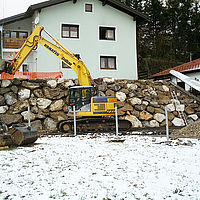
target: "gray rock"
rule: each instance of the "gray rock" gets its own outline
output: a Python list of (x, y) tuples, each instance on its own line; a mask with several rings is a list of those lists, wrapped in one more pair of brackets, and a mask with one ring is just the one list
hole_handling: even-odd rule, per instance
[(4, 88), (8, 87), (12, 84), (11, 80), (7, 79), (3, 79), (1, 83), (1, 87)]
[(122, 87), (118, 84), (114, 84), (108, 87), (110, 88), (110, 89), (116, 92), (120, 90), (121, 88)]
[(151, 120), (149, 124), (150, 127), (159, 127), (159, 123), (155, 120)]
[(11, 87), (11, 91), (13, 91), (16, 95), (18, 91), (18, 87), (14, 85)]
[(57, 130), (57, 123), (52, 119), (48, 117), (48, 119), (47, 117), (44, 121), (44, 126), (46, 130), (53, 131)]
[(52, 101), (48, 99), (42, 98), (38, 98), (37, 100), (37, 104), (40, 109), (44, 110), (45, 109), (49, 106), (50, 106), (50, 105)]
[(104, 92), (107, 90), (107, 84), (104, 83), (104, 84), (99, 85), (98, 88), (99, 91)]
[(27, 111), (28, 110), (28, 106), (29, 104), (28, 100), (24, 100), (26, 101), (19, 101), (14, 105), (13, 105), (11, 109), (12, 109), (14, 114), (20, 113), (26, 110)]
[(5, 98), (4, 97), (0, 95), (0, 106), (6, 105), (5, 104)]
[(68, 88), (75, 85), (73, 81), (71, 80), (70, 80), (66, 82), (65, 81), (64, 86), (66, 88)]
[(62, 109), (64, 105), (64, 101), (61, 99), (56, 101), (50, 105), (50, 111), (58, 111), (62, 110)]
[[(23, 116), (24, 121), (28, 121), (28, 111), (25, 111), (20, 114)], [(36, 117), (34, 113), (30, 112), (30, 119), (31, 121), (35, 120)]]
[(30, 90), (28, 89), (22, 89), (18, 92), (18, 96), (20, 100), (22, 100), (29, 99), (30, 95)]
[(154, 119), (160, 123), (165, 120), (165, 115), (160, 113), (156, 113), (154, 116)]
[(117, 92), (116, 95), (117, 99), (121, 101), (122, 102), (124, 102), (126, 99), (126, 94), (122, 92)]
[(140, 120), (136, 117), (132, 115), (126, 115), (125, 119), (130, 121), (132, 123), (132, 127), (142, 127), (142, 124)]
[(54, 100), (63, 98), (65, 95), (64, 91), (59, 88), (53, 89), (46, 87), (43, 89), (44, 94), (46, 98)]
[(35, 89), (33, 92), (34, 95), (39, 98), (43, 98), (44, 97), (43, 93), (41, 89)]
[(40, 87), (40, 83), (31, 82), (27, 81), (23, 81), (22, 84), (23, 87), (30, 89), (35, 89)]
[(183, 120), (184, 119), (181, 119), (176, 117), (172, 120), (172, 124), (175, 126), (184, 126), (185, 124)]
[(31, 122), (31, 126), (35, 128), (35, 129), (39, 131), (43, 129), (42, 126), (42, 124), (40, 120), (36, 120)]
[(137, 89), (138, 87), (138, 85), (136, 84), (127, 84), (127, 88), (131, 91), (133, 91)]
[(47, 82), (47, 86), (49, 86), (51, 88), (56, 88), (57, 86), (57, 81), (55, 80), (48, 80)]
[(7, 93), (4, 95), (7, 105), (10, 105), (8, 106), (15, 104), (17, 102), (17, 98), (16, 94), (12, 93), (14, 92), (11, 92)]
[(131, 105), (133, 106), (136, 105), (140, 105), (142, 103), (141, 99), (140, 99), (136, 97), (132, 98), (129, 99)]
[(103, 82), (108, 83), (114, 83), (114, 78), (108, 77), (107, 78), (103, 78)]
[(19, 114), (1, 114), (0, 116), (0, 120), (4, 123), (8, 125), (19, 123), (21, 122), (22, 118), (23, 117)]
[(6, 113), (9, 108), (7, 107), (9, 106), (0, 106), (0, 114), (2, 114)]

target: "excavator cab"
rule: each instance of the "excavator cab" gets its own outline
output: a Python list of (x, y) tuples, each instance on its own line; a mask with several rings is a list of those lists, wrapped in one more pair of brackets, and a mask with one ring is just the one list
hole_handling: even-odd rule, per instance
[(73, 110), (73, 106), (75, 106), (75, 110), (77, 111), (81, 111), (90, 112), (91, 110), (91, 106), (90, 106), (92, 95), (93, 97), (93, 89), (95, 89), (91, 86), (73, 86), (75, 87), (71, 87), (69, 91), (69, 101), (68, 108), (69, 112), (72, 112)]

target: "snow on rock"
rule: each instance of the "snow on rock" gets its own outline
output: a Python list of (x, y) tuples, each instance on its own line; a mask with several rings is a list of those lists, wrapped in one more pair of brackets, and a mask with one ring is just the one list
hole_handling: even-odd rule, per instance
[(160, 113), (156, 113), (154, 116), (154, 119), (161, 123), (161, 122), (165, 120), (165, 115)]
[(159, 123), (155, 120), (152, 120), (149, 122), (149, 126), (152, 127), (159, 127)]
[(191, 146), (179, 145), (165, 145), (166, 138), (154, 137), (132, 136), (126, 137), (124, 143), (110, 143), (108, 137), (104, 136), (101, 137), (79, 136), (77, 137), (45, 137), (38, 139), (36, 145), (25, 147), (19, 147), (15, 149), (1, 151), (0, 162), (0, 199), (26, 199), (30, 200), (41, 199), (51, 199), (68, 200), (95, 199), (100, 200), (107, 199), (117, 200), (154, 199), (156, 200), (165, 199), (169, 200), (174, 199), (180, 200), (199, 199), (200, 193), (200, 175), (199, 171), (200, 161), (199, 157), (200, 145), (200, 141), (193, 139), (189, 142), (186, 138), (182, 140), (182, 144), (196, 144)]
[(166, 92), (170, 91), (169, 90), (169, 87), (165, 86), (167, 85), (162, 85), (163, 90)]
[(114, 83), (115, 79), (110, 77), (105, 77), (104, 79), (103, 77), (103, 82), (108, 83)]
[(71, 86), (74, 86), (75, 85), (73, 81), (71, 80), (68, 81), (64, 83), (66, 84), (64, 84), (65, 88), (67, 88)]
[(124, 102), (126, 99), (126, 94), (122, 92), (117, 92), (116, 95), (117, 99), (121, 101), (122, 102)]
[(52, 101), (48, 99), (40, 98), (37, 99), (37, 104), (40, 109), (44, 109), (48, 107), (51, 103)]
[(199, 117), (195, 114), (190, 114), (192, 115), (188, 115), (188, 118), (190, 118), (196, 121), (198, 118)]
[(134, 105), (132, 106), (136, 105), (140, 105), (142, 103), (141, 99), (140, 99), (136, 97), (132, 98), (130, 100), (131, 105)]
[(2, 88), (5, 88), (10, 86), (12, 82), (10, 81), (12, 80), (7, 79), (3, 79), (1, 85)]
[(176, 126), (184, 126), (185, 124), (183, 120), (184, 119), (182, 119), (175, 117), (172, 121), (173, 125)]
[(170, 113), (171, 112), (175, 111), (175, 107), (174, 104), (169, 104), (167, 105), (167, 109)]
[(18, 93), (19, 99), (22, 100), (28, 99), (30, 96), (30, 89), (21, 89)]
[(8, 106), (0, 106), (0, 114), (3, 114), (7, 112), (8, 108)]
[(56, 88), (57, 86), (57, 81), (55, 80), (49, 80), (48, 79), (47, 84), (50, 88)]

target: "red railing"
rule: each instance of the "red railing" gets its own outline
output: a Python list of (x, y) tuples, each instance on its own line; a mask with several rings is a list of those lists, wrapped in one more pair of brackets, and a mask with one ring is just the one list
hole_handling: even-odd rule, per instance
[(4, 73), (4, 71), (1, 75), (1, 79), (12, 79), (16, 78), (23, 79), (42, 79), (55, 78), (59, 78), (63, 77), (63, 73), (61, 72), (16, 72), (15, 75), (11, 75), (7, 73)]

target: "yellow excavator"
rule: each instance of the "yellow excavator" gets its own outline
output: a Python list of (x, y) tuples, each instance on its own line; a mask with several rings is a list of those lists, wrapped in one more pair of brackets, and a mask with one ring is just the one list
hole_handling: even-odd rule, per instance
[[(81, 132), (109, 132), (115, 128), (115, 120), (111, 116), (115, 115), (115, 105), (117, 102), (117, 98), (113, 96), (93, 96), (94, 90), (92, 83), (92, 79), (88, 69), (84, 63), (84, 62), (77, 58), (73, 53), (68, 50), (58, 41), (47, 32), (42, 26), (38, 26), (33, 30), (32, 34), (28, 37), (15, 57), (12, 61), (4, 61), (0, 68), (0, 73), (4, 72), (6, 73), (13, 74), (17, 71), (24, 61), (36, 46), (39, 44), (49, 51), (63, 62), (69, 67), (73, 69), (77, 76), (79, 81), (79, 86), (75, 86), (70, 88), (69, 93), (68, 116), (73, 116), (73, 109), (75, 108), (77, 119), (77, 130)], [(68, 120), (58, 121), (58, 129), (62, 132), (67, 133), (73, 131), (73, 120)], [(126, 130), (130, 129), (131, 125), (129, 121), (121, 119), (119, 122), (119, 130)], [(41, 36), (43, 30), (56, 44), (49, 41)]]

